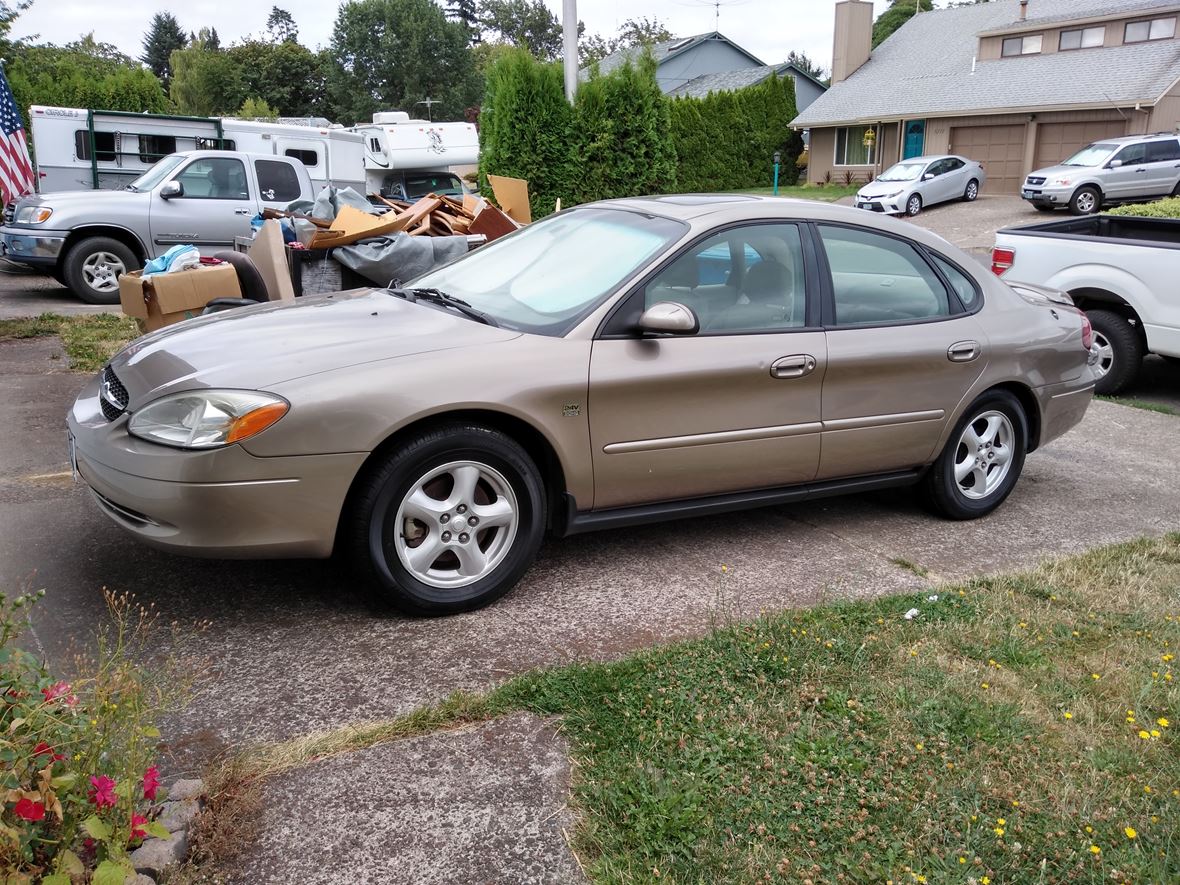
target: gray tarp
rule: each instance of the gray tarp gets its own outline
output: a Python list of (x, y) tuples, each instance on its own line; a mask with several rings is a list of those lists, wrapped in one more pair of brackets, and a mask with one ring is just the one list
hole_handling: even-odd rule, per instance
[(301, 200), (290, 203), (287, 207), (287, 211), (307, 215), (328, 221), (334, 220), (339, 213), (340, 209), (347, 205), (369, 214), (378, 214), (377, 208), (364, 197), (351, 188), (340, 189), (330, 186), (325, 186), (313, 202)]
[(414, 236), (404, 233), (398, 233), (391, 237), (379, 237), (332, 249), (332, 255), (337, 261), (380, 286), (388, 286), (393, 281), (408, 281), (441, 264), (465, 254), (468, 249), (467, 236), (448, 236), (444, 237)]

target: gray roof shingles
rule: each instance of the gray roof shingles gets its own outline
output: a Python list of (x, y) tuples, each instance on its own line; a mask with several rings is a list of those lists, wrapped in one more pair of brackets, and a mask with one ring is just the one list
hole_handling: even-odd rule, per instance
[[(921, 13), (874, 50), (870, 60), (845, 81), (835, 84), (793, 121), (793, 126), (808, 127), (894, 119), (1067, 106), (1126, 106), (1158, 100), (1180, 77), (1180, 41), (1173, 40), (977, 62), (972, 72), (979, 32), (1009, 26), (1018, 20), (1019, 0), (994, 0), (990, 3)], [(1133, 0), (1116, 5), (1107, 0), (1034, 0), (1037, 21), (1061, 21), (1118, 11), (1148, 10), (1165, 5), (1159, 0)]]
[(778, 73), (781, 77), (789, 65), (761, 66), (732, 71), (701, 75), (675, 88), (669, 93), (669, 97), (680, 97), (684, 96), (702, 98), (711, 92), (734, 91), (757, 84), (770, 77), (772, 73)]

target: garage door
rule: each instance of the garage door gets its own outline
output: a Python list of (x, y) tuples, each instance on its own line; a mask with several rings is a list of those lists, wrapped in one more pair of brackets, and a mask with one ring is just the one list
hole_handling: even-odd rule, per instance
[(994, 194), (1010, 194), (1017, 193), (1023, 180), (1025, 124), (957, 127), (951, 128), (950, 151), (983, 163), (987, 174), (987, 181), (983, 191)]
[(1104, 139), (1126, 135), (1126, 121), (1120, 119), (1111, 121), (1043, 124), (1038, 127), (1035, 168), (1042, 168), (1056, 165), (1090, 143)]

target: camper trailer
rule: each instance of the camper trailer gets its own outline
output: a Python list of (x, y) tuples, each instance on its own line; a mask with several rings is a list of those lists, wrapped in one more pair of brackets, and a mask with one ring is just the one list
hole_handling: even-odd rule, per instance
[(364, 137), (364, 167), (367, 192), (404, 200), (414, 200), (430, 192), (452, 195), (463, 194), (461, 175), (478, 162), (479, 150), (478, 132), (473, 124), (462, 122), (434, 122), (412, 118), (404, 111), (375, 112), (371, 124), (358, 124), (350, 130)]
[(305, 165), (316, 191), (327, 184), (360, 188), (365, 185), (365, 149), (363, 136), (338, 126), (319, 126), (244, 120), (32, 106), (29, 115), (38, 192), (45, 193), (83, 189), (119, 189), (138, 177), (165, 155), (196, 149), (224, 149), (292, 157)]

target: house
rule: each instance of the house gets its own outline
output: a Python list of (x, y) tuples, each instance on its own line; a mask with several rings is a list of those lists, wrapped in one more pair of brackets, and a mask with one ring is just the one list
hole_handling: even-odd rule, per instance
[[(793, 64), (767, 65), (719, 32), (712, 32), (653, 44), (649, 47), (657, 64), (656, 79), (662, 91), (669, 96), (689, 96), (702, 97), (712, 91), (732, 91), (757, 84), (775, 74), (781, 77), (789, 76), (794, 81), (797, 111), (809, 107), (827, 88)], [(646, 47), (630, 47), (613, 53), (598, 61), (599, 70), (605, 74), (629, 60), (637, 60)], [(580, 70), (580, 78), (585, 79), (589, 74), (589, 67)]]
[(1176, 130), (1180, 119), (1180, 1), (1170, 0), (1002, 0), (917, 14), (879, 46), (871, 50), (873, 4), (864, 0), (844, 0), (836, 4), (832, 86), (793, 121), (794, 127), (811, 129), (810, 183), (823, 182), (827, 173), (840, 180), (848, 170), (862, 180), (901, 159), (924, 154), (957, 153), (985, 163), (988, 192), (1017, 194), (1024, 176), (1033, 169), (1055, 164), (1093, 141), (1117, 136)]

